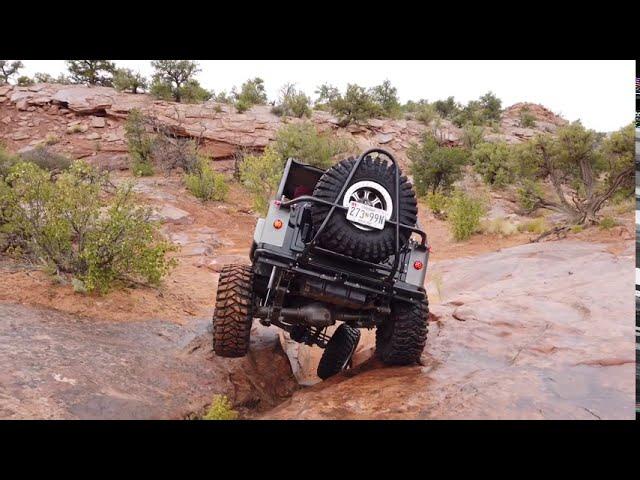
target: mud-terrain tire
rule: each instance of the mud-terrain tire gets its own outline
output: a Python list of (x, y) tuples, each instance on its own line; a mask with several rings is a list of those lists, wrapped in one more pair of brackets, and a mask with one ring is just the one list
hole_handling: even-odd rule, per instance
[[(376, 208), (381, 208), (386, 211), (391, 210), (389, 220), (396, 220), (399, 212), (400, 223), (412, 226), (416, 225), (418, 211), (416, 197), (412, 185), (405, 176), (400, 175), (400, 192), (399, 205), (395, 205), (395, 177), (393, 164), (367, 156), (363, 160), (354, 176), (349, 183), (342, 198), (336, 199), (356, 161), (355, 157), (343, 160), (326, 171), (316, 184), (313, 195), (324, 200), (344, 204), (350, 200), (359, 200), (359, 195), (371, 195)], [(325, 248), (360, 259), (372, 262), (383, 261), (395, 252), (395, 226), (388, 224), (381, 230), (371, 228), (367, 230), (348, 221), (343, 210), (335, 211), (319, 238), (319, 244)], [(316, 232), (327, 216), (331, 207), (318, 203), (312, 203), (312, 220)], [(404, 246), (411, 235), (411, 231), (400, 229), (400, 247)], [(357, 189), (352, 192), (348, 191), (352, 187)], [(392, 205), (386, 205), (390, 199)]]
[(391, 319), (376, 328), (376, 355), (387, 365), (407, 365), (419, 363), (421, 355), (425, 345), (428, 331), (428, 302), (426, 294), (421, 301), (413, 304), (399, 301), (392, 304)]
[(244, 356), (248, 352), (250, 341), (250, 334), (252, 323), (252, 304), (253, 300), (252, 287), (252, 274), (251, 267), (246, 265), (225, 265), (222, 270), (219, 277), (215, 309), (213, 317), (213, 349), (217, 356), (234, 358)]
[(317, 376), (324, 380), (344, 370), (348, 365), (360, 339), (360, 333), (359, 329), (351, 327), (346, 324), (341, 324), (336, 330), (328, 342), (317, 368)]

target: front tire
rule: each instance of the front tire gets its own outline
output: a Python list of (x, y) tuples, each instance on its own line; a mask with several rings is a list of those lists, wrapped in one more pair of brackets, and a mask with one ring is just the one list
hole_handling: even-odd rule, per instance
[(419, 363), (421, 355), (425, 345), (428, 331), (428, 301), (425, 294), (422, 299), (416, 303), (400, 302), (393, 302), (391, 318), (376, 329), (376, 354), (386, 365), (407, 365)]
[(250, 266), (242, 265), (225, 265), (221, 271), (218, 284), (215, 309), (213, 317), (213, 348), (217, 356), (233, 358), (245, 356), (248, 351), (250, 342), (250, 334), (252, 323), (252, 305), (253, 301), (252, 286), (253, 275)]
[(324, 380), (344, 370), (348, 365), (360, 339), (360, 330), (343, 323), (336, 330), (327, 344), (319, 363), (317, 370), (317, 376)]

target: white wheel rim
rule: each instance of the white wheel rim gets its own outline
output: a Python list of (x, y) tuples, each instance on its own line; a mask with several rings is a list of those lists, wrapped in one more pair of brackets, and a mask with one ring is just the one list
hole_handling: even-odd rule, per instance
[[(389, 192), (381, 185), (372, 181), (359, 181), (350, 186), (345, 193), (342, 203), (344, 207), (348, 207), (351, 201), (354, 201), (375, 207), (384, 211), (386, 220), (390, 219), (393, 212), (393, 204)], [(356, 228), (365, 231), (371, 231), (373, 228), (350, 221)]]

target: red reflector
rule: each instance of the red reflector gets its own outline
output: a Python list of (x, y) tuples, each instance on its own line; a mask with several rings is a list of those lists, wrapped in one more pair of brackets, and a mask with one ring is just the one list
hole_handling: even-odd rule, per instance
[(281, 201), (279, 200), (275, 200), (274, 203), (275, 206), (279, 207), (281, 205)]
[(276, 219), (273, 223), (274, 228), (276, 229), (280, 229), (283, 225), (283, 224), (282, 220), (278, 219)]
[(419, 270), (420, 270), (424, 267), (423, 262), (422, 262), (418, 260), (416, 261), (415, 261), (413, 265), (414, 269)]

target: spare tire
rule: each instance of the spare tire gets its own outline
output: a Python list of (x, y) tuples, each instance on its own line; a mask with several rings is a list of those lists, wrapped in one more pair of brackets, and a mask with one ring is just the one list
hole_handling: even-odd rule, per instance
[[(399, 218), (401, 224), (415, 226), (417, 221), (417, 200), (411, 184), (405, 176), (400, 175), (400, 186), (399, 205), (395, 205), (395, 176), (393, 164), (385, 162), (379, 157), (374, 159), (368, 155), (362, 161), (348, 185), (342, 198), (337, 198), (346, 180), (356, 161), (355, 157), (343, 160), (326, 171), (316, 184), (313, 195), (324, 200), (348, 206), (350, 201), (354, 200), (383, 210), (387, 219), (394, 220)], [(349, 221), (344, 210), (335, 210), (319, 239), (319, 245), (333, 251), (371, 262), (381, 262), (395, 252), (395, 226), (387, 223), (382, 230)], [(318, 203), (312, 203), (312, 220), (317, 232), (332, 207)], [(401, 228), (399, 237), (401, 249), (411, 236), (411, 231)]]

